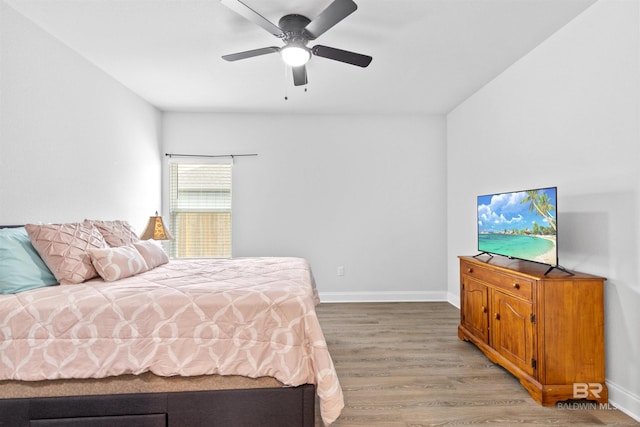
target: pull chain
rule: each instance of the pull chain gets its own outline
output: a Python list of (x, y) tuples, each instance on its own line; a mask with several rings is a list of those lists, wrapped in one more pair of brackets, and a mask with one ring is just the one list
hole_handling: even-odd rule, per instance
[(288, 86), (287, 82), (289, 77), (288, 74), (289, 68), (290, 67), (286, 66), (284, 68), (285, 71), (284, 76), (284, 82), (285, 94), (284, 99), (285, 101), (288, 100)]

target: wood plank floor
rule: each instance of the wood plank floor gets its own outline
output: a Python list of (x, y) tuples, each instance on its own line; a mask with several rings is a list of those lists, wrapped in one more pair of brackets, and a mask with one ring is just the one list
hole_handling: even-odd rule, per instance
[[(539, 406), (510, 373), (489, 361), (474, 345), (458, 340), (459, 310), (447, 303), (361, 303), (321, 304), (316, 308), (345, 396), (345, 407), (341, 416), (332, 426), (379, 426), (400, 427), (476, 425), (530, 426), (549, 425), (561, 426), (572, 425), (640, 425), (637, 421), (618, 410), (590, 409), (571, 409)], [(317, 413), (315, 426), (323, 426)]]

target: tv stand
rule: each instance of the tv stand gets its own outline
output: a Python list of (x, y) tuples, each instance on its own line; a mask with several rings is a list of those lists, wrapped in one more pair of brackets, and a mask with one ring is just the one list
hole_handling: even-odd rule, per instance
[(516, 377), (536, 402), (547, 407), (560, 401), (578, 399), (594, 400), (605, 405), (608, 400), (608, 391), (605, 382), (604, 321), (604, 278), (576, 272), (572, 275), (545, 275), (546, 264), (496, 257), (489, 263), (470, 256), (460, 256), (460, 324), (458, 328), (458, 337), (475, 345), (493, 362), (503, 367)]
[(473, 256), (473, 258), (476, 258), (482, 255), (487, 255), (489, 256), (489, 260), (493, 258), (493, 254), (492, 254), (488, 252), (482, 252), (478, 254)]
[[(555, 265), (541, 264), (549, 267), (544, 273), (545, 276), (550, 272), (555, 269), (557, 269), (573, 277), (574, 273), (564, 267), (560, 265)], [(471, 257), (473, 258), (477, 258), (483, 255), (488, 255), (489, 257), (485, 262), (491, 261), (494, 257), (493, 253), (483, 251)], [(522, 262), (528, 262), (525, 260), (520, 260), (516, 258), (509, 256), (504, 256), (509, 260), (518, 260)], [(529, 261), (533, 263), (536, 261)]]
[(565, 273), (571, 276), (574, 276), (575, 274), (569, 270), (559, 265), (554, 265), (556, 266), (549, 266), (549, 267), (544, 274), (545, 276), (554, 269), (556, 269), (560, 270)]

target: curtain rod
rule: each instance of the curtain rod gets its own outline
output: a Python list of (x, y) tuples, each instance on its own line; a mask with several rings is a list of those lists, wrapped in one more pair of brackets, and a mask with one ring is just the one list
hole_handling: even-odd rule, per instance
[(210, 155), (188, 154), (181, 154), (165, 153), (165, 157), (166, 156), (170, 158), (175, 157), (195, 157), (208, 158), (212, 158), (231, 157), (232, 159), (236, 157), (258, 156), (258, 154), (237, 154), (215, 155)]

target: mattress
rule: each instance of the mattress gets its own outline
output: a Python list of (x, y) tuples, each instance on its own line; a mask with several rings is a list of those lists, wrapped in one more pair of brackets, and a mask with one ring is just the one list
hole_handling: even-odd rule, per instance
[(268, 388), (276, 388), (285, 386), (274, 378), (268, 377), (252, 378), (233, 375), (222, 376), (218, 375), (206, 375), (187, 377), (178, 376), (166, 377), (160, 377), (150, 372), (137, 375), (122, 375), (103, 378), (65, 379), (34, 381), (24, 381), (10, 380), (0, 381), (0, 399), (21, 398), (78, 396), (150, 393), (160, 393), (194, 391), (203, 391)]
[(0, 380), (27, 381), (102, 378), (149, 373), (163, 377), (179, 376), (232, 375), (254, 378), (271, 377), (288, 386), (316, 384), (323, 421), (328, 424), (338, 417), (344, 405), (341, 387), (315, 312), (315, 305), (319, 302), (308, 262), (299, 258), (276, 258), (270, 257), (211, 260), (175, 260), (144, 273), (114, 282), (93, 279), (81, 284), (49, 287), (8, 295), (0, 295)]

